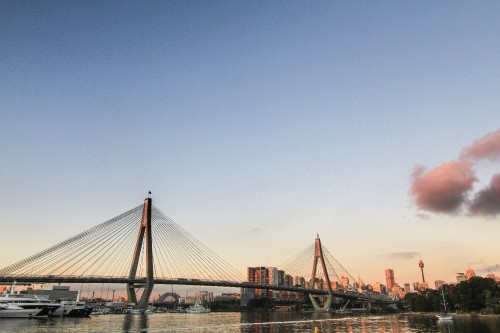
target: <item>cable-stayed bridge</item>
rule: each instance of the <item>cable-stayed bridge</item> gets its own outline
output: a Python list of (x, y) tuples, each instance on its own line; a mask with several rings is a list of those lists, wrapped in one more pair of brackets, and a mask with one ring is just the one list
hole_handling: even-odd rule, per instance
[[(369, 301), (392, 302), (378, 295), (367, 295), (359, 292), (351, 285), (355, 280), (344, 268), (321, 244), (318, 236), (314, 244), (279, 266), (288, 275), (305, 277), (303, 285), (291, 285), (248, 282), (242, 274), (155, 207), (151, 198), (146, 198), (143, 204), (77, 235), (0, 270), (0, 283), (113, 283), (126, 284), (129, 302), (137, 303), (141, 307), (146, 307), (155, 284), (166, 284), (232, 287), (255, 289), (267, 289), (308, 293), (316, 309), (329, 310), (332, 297)], [(326, 295), (325, 305), (320, 306), (312, 295)], [(137, 299), (137, 290), (142, 290), (141, 298)], [(343, 286), (339, 290), (334, 286)]]

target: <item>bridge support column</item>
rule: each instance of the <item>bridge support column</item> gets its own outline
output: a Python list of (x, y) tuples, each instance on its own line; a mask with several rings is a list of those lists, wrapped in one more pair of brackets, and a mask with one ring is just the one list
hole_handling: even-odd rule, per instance
[[(153, 256), (152, 247), (151, 213), (152, 203), (152, 199), (150, 198), (145, 199), (144, 204), (141, 223), (137, 239), (132, 263), (129, 276), (130, 279), (135, 279), (144, 239), (145, 238), (146, 242), (145, 246), (146, 250), (146, 279), (144, 284), (138, 285), (132, 283), (128, 283), (127, 287), (128, 301), (131, 303), (136, 303), (139, 308), (146, 308), (154, 286)], [(138, 303), (135, 289), (145, 287)]]
[(310, 292), (309, 297), (315, 310), (318, 311), (329, 311), (333, 298), (333, 293), (331, 288), (331, 284), (329, 278), (323, 255), (322, 250), (321, 242), (319, 236), (315, 240), (315, 249), (313, 262), (312, 275), (310, 283), (311, 283), (310, 289), (315, 289), (316, 280), (317, 264), (319, 259), (323, 272), (326, 282), (328, 291), (328, 295), (322, 307), (319, 305), (317, 299)]

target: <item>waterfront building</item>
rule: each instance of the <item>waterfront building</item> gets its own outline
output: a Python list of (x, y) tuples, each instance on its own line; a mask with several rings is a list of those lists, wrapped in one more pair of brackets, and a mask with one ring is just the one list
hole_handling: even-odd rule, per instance
[(223, 294), (214, 297), (214, 301), (223, 302), (231, 302), (238, 301), (240, 298), (240, 294), (236, 293), (221, 293)]
[(411, 292), (410, 288), (410, 284), (409, 283), (405, 283), (404, 286), (405, 293), (407, 294)]
[(67, 300), (76, 301), (78, 296), (78, 291), (71, 291), (69, 286), (53, 286), (52, 289), (39, 289), (37, 290), (30, 288), (20, 293), (24, 294), (45, 297), (52, 301)]

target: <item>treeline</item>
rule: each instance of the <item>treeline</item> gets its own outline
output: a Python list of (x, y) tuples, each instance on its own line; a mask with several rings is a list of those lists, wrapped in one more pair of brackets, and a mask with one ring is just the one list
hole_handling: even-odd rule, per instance
[[(500, 314), (500, 285), (490, 278), (475, 277), (455, 285), (444, 285), (443, 289), (447, 306), (449, 312), (483, 312)], [(406, 294), (404, 299), (400, 301), (399, 307), (403, 310), (417, 312), (442, 312), (444, 309), (440, 290), (434, 290), (428, 289), (422, 292)]]

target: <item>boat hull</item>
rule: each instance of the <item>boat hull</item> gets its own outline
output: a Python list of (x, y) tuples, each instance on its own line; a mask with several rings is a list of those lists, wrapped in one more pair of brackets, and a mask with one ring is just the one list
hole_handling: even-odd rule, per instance
[(453, 319), (451, 315), (448, 315), (444, 314), (442, 315), (436, 315), (436, 317), (437, 317), (439, 321), (451, 321)]
[(0, 310), (0, 318), (31, 318), (37, 316), (37, 314), (42, 310), (40, 309), (18, 309), (14, 310)]

